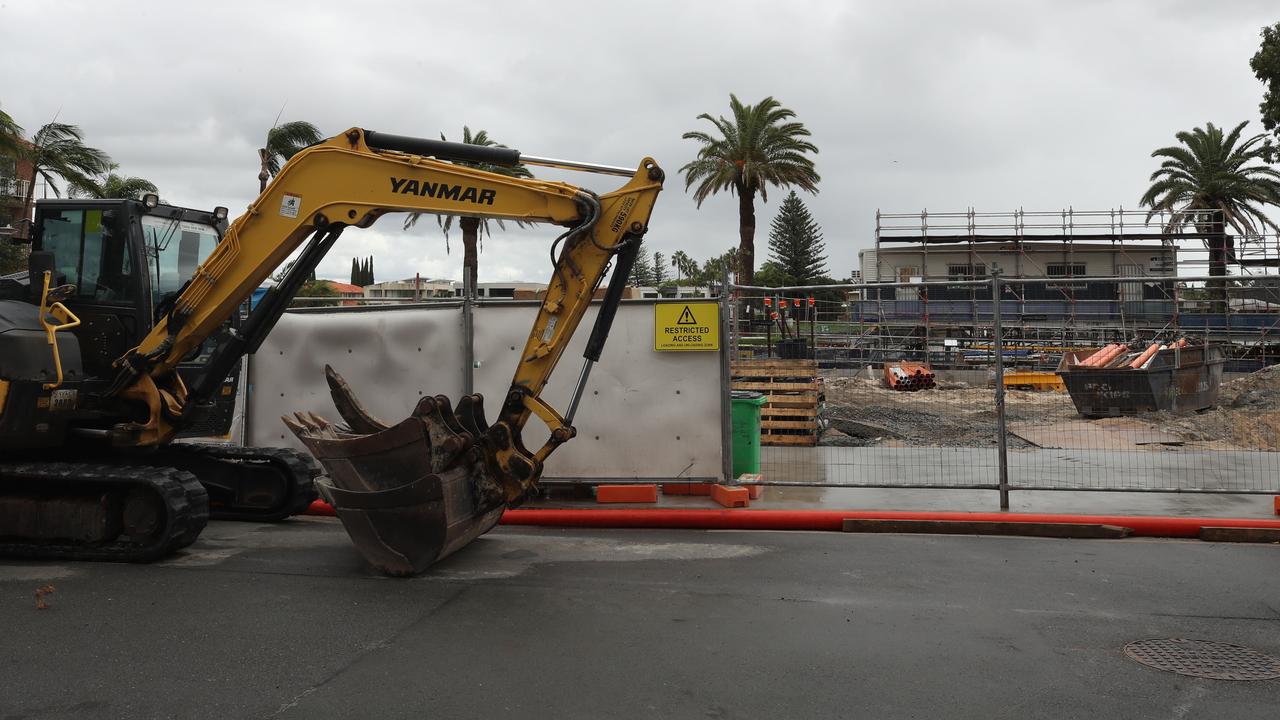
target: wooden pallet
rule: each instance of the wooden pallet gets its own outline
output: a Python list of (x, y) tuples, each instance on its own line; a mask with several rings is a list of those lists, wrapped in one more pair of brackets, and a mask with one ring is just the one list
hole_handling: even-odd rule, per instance
[(817, 363), (813, 360), (752, 359), (733, 362), (731, 368), (731, 389), (753, 391), (765, 394), (766, 403), (761, 409), (761, 444), (767, 446), (815, 446), (817, 441), (817, 419), (819, 384), (817, 377)]

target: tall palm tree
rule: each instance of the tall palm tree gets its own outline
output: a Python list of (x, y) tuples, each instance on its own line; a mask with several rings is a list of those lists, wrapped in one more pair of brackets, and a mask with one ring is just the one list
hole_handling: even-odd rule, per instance
[(684, 278), (693, 278), (698, 274), (699, 270), (697, 262), (690, 257), (682, 250), (677, 250), (672, 254), (671, 261), (672, 266), (676, 269), (677, 280)]
[[(1172, 213), (1165, 229), (1167, 233), (1180, 225), (1192, 225), (1207, 237), (1206, 243), (1210, 252), (1210, 275), (1223, 276), (1227, 274), (1226, 264), (1234, 253), (1233, 241), (1226, 233), (1227, 226), (1239, 233), (1256, 233), (1267, 228), (1280, 230), (1263, 212), (1265, 205), (1280, 205), (1280, 172), (1264, 165), (1249, 163), (1263, 160), (1265, 149), (1259, 145), (1267, 136), (1258, 134), (1237, 145), (1246, 120), (1226, 134), (1212, 123), (1175, 134), (1181, 145), (1158, 148), (1151, 156), (1166, 158), (1149, 179), (1152, 183), (1141, 199), (1141, 204), (1149, 207), (1147, 223), (1158, 213)], [(1218, 301), (1224, 298), (1225, 284), (1216, 280), (1213, 284)]]
[(732, 120), (703, 113), (697, 117), (711, 122), (720, 136), (698, 131), (685, 132), (681, 137), (702, 143), (697, 158), (680, 169), (685, 173), (686, 189), (696, 184), (694, 197), (699, 207), (710, 196), (724, 190), (734, 193), (739, 198), (739, 283), (751, 284), (754, 273), (755, 196), (758, 192), (766, 203), (768, 185), (783, 187), (795, 186), (815, 194), (820, 178), (808, 153), (818, 153), (817, 146), (805, 139), (812, 134), (802, 123), (792, 120), (796, 114), (769, 96), (755, 105), (744, 105), (731, 93), (730, 102)]
[[(464, 256), (463, 260), (464, 286), (474, 292), (478, 276), (478, 255), (479, 243), (483, 236), (491, 236), (488, 219), (469, 216), (457, 217), (457, 224), (462, 233)], [(525, 165), (502, 166), (479, 162), (459, 161), (451, 161), (456, 164), (510, 177), (530, 178), (534, 176)], [(473, 135), (468, 126), (463, 127), (462, 143), (481, 146), (505, 148), (506, 146), (496, 142), (482, 129)], [(449, 234), (455, 218), (447, 214), (436, 217), (446, 239), (446, 251), (449, 252)], [(404, 225), (406, 231), (416, 223), (421, 213), (412, 213), (406, 219)], [(502, 220), (494, 219), (500, 229), (505, 230), (505, 226)], [(441, 132), (441, 141), (447, 141), (445, 135)], [(516, 220), (517, 225), (524, 226), (523, 222)]]
[(158, 193), (157, 187), (147, 179), (121, 175), (114, 172), (120, 167), (112, 162), (106, 174), (98, 177), (73, 180), (68, 182), (68, 194), (72, 197), (81, 197), (99, 199), (136, 199), (145, 193)]
[[(61, 178), (71, 182), (89, 182), (89, 177), (105, 174), (109, 170), (111, 163), (110, 157), (103, 151), (84, 144), (82, 131), (77, 126), (55, 121), (42, 126), (33, 136), (30, 143), (21, 149), (22, 159), (32, 163), (23, 205), (23, 225), (30, 217), (37, 177), (42, 178), (55, 195), (61, 194), (55, 178)], [(29, 228), (23, 233), (29, 235)]]
[(270, 178), (278, 173), (283, 164), (303, 149), (324, 139), (319, 130), (311, 123), (304, 121), (293, 121), (273, 126), (267, 133), (265, 146), (259, 149), (260, 167), (258, 178), (260, 182), (260, 193), (264, 191)]

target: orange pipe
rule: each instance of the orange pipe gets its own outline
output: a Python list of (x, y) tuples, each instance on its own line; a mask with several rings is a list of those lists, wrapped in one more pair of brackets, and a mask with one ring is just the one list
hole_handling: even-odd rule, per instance
[(1100, 358), (1100, 356), (1113, 346), (1107, 345), (1096, 352), (1081, 360), (1077, 364), (1078, 367), (1092, 367), (1096, 360)]
[(1100, 368), (1104, 367), (1126, 347), (1121, 344), (1112, 344), (1105, 347), (1097, 353), (1089, 358), (1089, 367), (1095, 367)]
[(928, 520), (994, 522), (1026, 522), (1068, 524), (1105, 524), (1131, 528), (1136, 536), (1197, 538), (1202, 527), (1238, 527), (1280, 529), (1280, 521), (1271, 519), (1053, 514), (1031, 513), (833, 510), (684, 510), (672, 509), (619, 510), (587, 509), (580, 510), (524, 509), (507, 511), (502, 519), (503, 524), (565, 527), (781, 530), (841, 531), (843, 519)]
[[(504, 525), (603, 528), (637, 528), (842, 531), (842, 521), (846, 519), (1053, 523), (1058, 524), (1104, 524), (1130, 528), (1136, 536), (1196, 538), (1203, 527), (1232, 527), (1280, 529), (1280, 520), (1267, 519), (1191, 517), (977, 512), (832, 510), (607, 509), (522, 509), (506, 511), (501, 521)], [(334, 509), (322, 500), (316, 500), (305, 514), (332, 516)]]
[(1129, 365), (1130, 368), (1135, 369), (1139, 368), (1144, 364), (1160, 350), (1160, 343), (1153, 343)]

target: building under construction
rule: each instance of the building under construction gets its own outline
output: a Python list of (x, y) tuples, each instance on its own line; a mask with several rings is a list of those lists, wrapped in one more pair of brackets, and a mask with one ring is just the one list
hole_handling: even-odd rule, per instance
[(1280, 362), (1280, 239), (1275, 234), (1235, 235), (1223, 232), (1221, 220), (1207, 213), (1147, 216), (1147, 212), (1130, 210), (982, 213), (971, 210), (955, 213), (876, 214), (875, 249), (860, 251), (860, 273), (864, 286), (848, 303), (852, 327), (847, 343), (831, 342), (837, 354), (857, 358), (922, 357), (941, 365), (989, 363), (994, 306), (990, 278), (997, 273), (1005, 280), (999, 307), (1006, 350), (1029, 365), (1054, 365), (1065, 347), (1187, 334), (1224, 345), (1238, 370)]

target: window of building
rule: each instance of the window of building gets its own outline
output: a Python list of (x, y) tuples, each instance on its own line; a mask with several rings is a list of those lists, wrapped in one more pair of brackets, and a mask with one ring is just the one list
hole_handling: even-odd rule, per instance
[[(1085, 263), (1049, 263), (1046, 267), (1046, 277), (1051, 278), (1062, 278), (1083, 277), (1087, 275)], [(1060, 283), (1052, 283), (1047, 287), (1062, 289), (1084, 289), (1087, 283), (1077, 282)]]
[(986, 265), (982, 263), (976, 264), (947, 264), (947, 270), (948, 280), (954, 282), (969, 281), (983, 279), (987, 277)]
[(498, 298), (513, 299), (515, 292), (514, 288), (488, 288), (488, 298)]

